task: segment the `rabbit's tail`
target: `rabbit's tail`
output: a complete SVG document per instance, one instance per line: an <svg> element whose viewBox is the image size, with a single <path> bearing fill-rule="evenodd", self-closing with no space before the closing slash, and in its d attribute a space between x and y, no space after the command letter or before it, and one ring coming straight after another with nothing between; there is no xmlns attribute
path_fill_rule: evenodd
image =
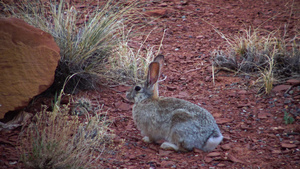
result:
<svg viewBox="0 0 300 169"><path fill-rule="evenodd" d="M215 147L217 147L223 139L223 137L221 133L219 132L221 131L214 131L208 139L206 143L203 147L202 150L208 152L209 152L215 149Z"/></svg>

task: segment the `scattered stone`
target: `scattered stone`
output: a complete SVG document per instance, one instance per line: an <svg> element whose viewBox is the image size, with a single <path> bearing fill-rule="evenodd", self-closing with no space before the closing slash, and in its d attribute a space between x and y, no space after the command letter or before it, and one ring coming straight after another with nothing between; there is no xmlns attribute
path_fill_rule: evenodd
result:
<svg viewBox="0 0 300 169"><path fill-rule="evenodd" d="M239 108L246 107L250 107L251 105L249 103L245 104L241 103L236 106Z"/></svg>
<svg viewBox="0 0 300 169"><path fill-rule="evenodd" d="M237 94L247 94L247 91L245 90L241 90L237 92L239 93Z"/></svg>
<svg viewBox="0 0 300 169"><path fill-rule="evenodd" d="M204 161L207 163L209 163L213 161L213 158L207 157L205 157Z"/></svg>
<svg viewBox="0 0 300 169"><path fill-rule="evenodd" d="M284 102L284 104L290 104L291 102L291 100L289 99L285 99Z"/></svg>
<svg viewBox="0 0 300 169"><path fill-rule="evenodd" d="M298 146L296 144L286 143L281 143L281 147L286 148L295 148Z"/></svg>
<svg viewBox="0 0 300 169"><path fill-rule="evenodd" d="M300 80L296 79L289 79L289 81L288 79L286 83L292 85L300 85Z"/></svg>
<svg viewBox="0 0 300 169"><path fill-rule="evenodd" d="M264 113L258 113L258 118L261 119L265 119L273 115L269 114L271 113L267 113L263 112Z"/></svg>
<svg viewBox="0 0 300 169"><path fill-rule="evenodd" d="M248 129L248 125L244 124L242 124L241 127L241 129L245 129L243 130Z"/></svg>
<svg viewBox="0 0 300 169"><path fill-rule="evenodd" d="M217 124L222 124L229 123L233 121L233 119L223 118L220 118L216 119Z"/></svg>
<svg viewBox="0 0 300 169"><path fill-rule="evenodd" d="M189 4L189 0L182 0L180 1L181 5L188 5Z"/></svg>
<svg viewBox="0 0 300 169"><path fill-rule="evenodd" d="M207 82L211 81L211 76L206 76L205 81Z"/></svg>
<svg viewBox="0 0 300 169"><path fill-rule="evenodd" d="M187 92L183 91L181 91L180 93L179 91L178 97L181 98L188 98L190 96Z"/></svg>
<svg viewBox="0 0 300 169"><path fill-rule="evenodd" d="M130 156L129 154L129 159L132 160L133 160L137 158L136 155L132 154Z"/></svg>
<svg viewBox="0 0 300 169"><path fill-rule="evenodd" d="M277 130L281 132L285 129L281 126L277 126L279 127L271 127L272 130Z"/></svg>
<svg viewBox="0 0 300 169"><path fill-rule="evenodd" d="M237 158L230 154L228 155L228 159L232 161L232 162L241 163L243 164L246 163L241 160L237 159Z"/></svg>
<svg viewBox="0 0 300 169"><path fill-rule="evenodd" d="M167 88L169 91L173 91L177 89L177 87L171 86L167 86Z"/></svg>
<svg viewBox="0 0 300 169"><path fill-rule="evenodd" d="M167 3L162 3L158 6L163 7L167 7L168 6Z"/></svg>
<svg viewBox="0 0 300 169"><path fill-rule="evenodd" d="M282 153L281 150L272 150L272 154L278 154Z"/></svg>
<svg viewBox="0 0 300 169"><path fill-rule="evenodd" d="M213 113L214 118L219 118L224 114L219 113Z"/></svg>
<svg viewBox="0 0 300 169"><path fill-rule="evenodd" d="M297 95L293 98L296 99L300 99L300 95Z"/></svg>
<svg viewBox="0 0 300 169"><path fill-rule="evenodd" d="M231 137L229 135L225 134L223 134L223 138L224 142L226 140L231 140Z"/></svg>
<svg viewBox="0 0 300 169"><path fill-rule="evenodd" d="M231 144L225 144L220 147L224 150L230 150L231 148Z"/></svg>
<svg viewBox="0 0 300 169"><path fill-rule="evenodd" d="M14 165L17 164L17 161L13 161L9 162L10 165Z"/></svg>
<svg viewBox="0 0 300 169"><path fill-rule="evenodd" d="M272 89L272 91L277 93L278 92L284 91L288 90L291 86L292 85L279 85L275 87Z"/></svg>
<svg viewBox="0 0 300 169"><path fill-rule="evenodd" d="M209 157L216 157L221 155L221 153L217 152L212 152L206 155Z"/></svg>
<svg viewBox="0 0 300 169"><path fill-rule="evenodd" d="M238 95L236 94L238 93L232 92L227 95L231 97L236 97Z"/></svg>
<svg viewBox="0 0 300 169"><path fill-rule="evenodd" d="M171 151L160 149L159 150L159 155L162 156L167 156L175 151Z"/></svg>
<svg viewBox="0 0 300 169"><path fill-rule="evenodd" d="M292 150L288 149L285 150L281 152L284 154L288 154L292 152Z"/></svg>
<svg viewBox="0 0 300 169"><path fill-rule="evenodd" d="M226 165L222 163L220 163L216 166L221 167L225 167Z"/></svg>

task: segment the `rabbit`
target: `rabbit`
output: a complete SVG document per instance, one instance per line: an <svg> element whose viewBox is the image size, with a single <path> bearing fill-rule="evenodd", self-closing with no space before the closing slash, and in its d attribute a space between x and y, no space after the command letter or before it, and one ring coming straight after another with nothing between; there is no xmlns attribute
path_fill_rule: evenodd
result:
<svg viewBox="0 0 300 169"><path fill-rule="evenodd" d="M142 132L140 133L144 136L143 141L149 143L156 142L162 140L164 140L160 147L165 150L181 151L183 152L192 151L194 148L202 150L205 152L209 152L215 149L223 139L223 137L217 124L213 116L205 109L197 105L182 99L167 97L159 97L158 90L158 81L164 61L164 55L158 55L150 64L148 70L147 78L144 84L134 86L127 92L126 97L129 100L134 102L132 110L133 119L137 127Z"/></svg>

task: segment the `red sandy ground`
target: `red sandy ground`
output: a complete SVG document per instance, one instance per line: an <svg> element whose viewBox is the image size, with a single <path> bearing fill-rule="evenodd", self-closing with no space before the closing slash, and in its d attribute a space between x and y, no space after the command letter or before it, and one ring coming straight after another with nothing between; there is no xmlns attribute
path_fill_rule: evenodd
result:
<svg viewBox="0 0 300 169"><path fill-rule="evenodd" d="M155 10L146 14L163 16L144 29L151 30L156 27L145 44L159 45L164 31L167 28L161 53L165 55L166 61L163 74L167 76L166 80L160 83L160 95L181 98L200 105L210 111L216 119L224 136L224 140L213 152L209 153L198 151L182 153L161 150L157 144L148 144L141 141L142 137L133 122L131 115L131 104L125 98L126 86L118 86L111 88L102 88L98 91L81 92L78 96L84 96L105 105L103 109L108 110L108 118L114 121L111 126L117 136L116 144L124 139L125 143L121 147L116 149L116 153L106 155L105 160L96 161L97 166L105 168L300 168L300 152L299 99L300 88L296 86L291 89L293 93L285 93L279 89L266 96L257 96L258 88L251 86L255 80L245 76L238 76L225 72L221 72L216 75L216 82L213 86L211 75L211 51L225 49L226 41L219 36L211 25L227 36L233 36L243 29L260 27L269 31L278 30L283 32L285 27L288 32L288 36L293 37L294 32L299 31L300 7L300 2L289 0L285 1L275 0L205 0L186 1L176 0L164 0L160 1L150 1L145 5L141 7L147 11ZM16 168L23 165L18 163L18 153L16 149L16 141L20 128L10 131L1 131L0 149L1 153L0 160L0 168ZM284 109L295 114L291 114L295 119L295 123L286 125L283 119Z"/></svg>

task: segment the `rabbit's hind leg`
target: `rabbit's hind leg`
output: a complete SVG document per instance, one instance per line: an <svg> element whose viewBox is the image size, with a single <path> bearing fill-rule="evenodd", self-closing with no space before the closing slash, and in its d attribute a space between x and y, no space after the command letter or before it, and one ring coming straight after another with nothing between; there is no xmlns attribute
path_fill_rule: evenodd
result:
<svg viewBox="0 0 300 169"><path fill-rule="evenodd" d="M204 150L202 151L209 152L213 150L219 145L223 138L222 134L218 134L220 135L216 137L210 137L207 141L205 145L202 149Z"/></svg>
<svg viewBox="0 0 300 169"><path fill-rule="evenodd" d="M179 149L180 148L176 145L172 143L168 142L165 142L161 144L160 148L164 149L165 150L171 150L178 151Z"/></svg>
<svg viewBox="0 0 300 169"><path fill-rule="evenodd" d="M146 143L152 143L154 141L147 136L144 136L142 140Z"/></svg>

